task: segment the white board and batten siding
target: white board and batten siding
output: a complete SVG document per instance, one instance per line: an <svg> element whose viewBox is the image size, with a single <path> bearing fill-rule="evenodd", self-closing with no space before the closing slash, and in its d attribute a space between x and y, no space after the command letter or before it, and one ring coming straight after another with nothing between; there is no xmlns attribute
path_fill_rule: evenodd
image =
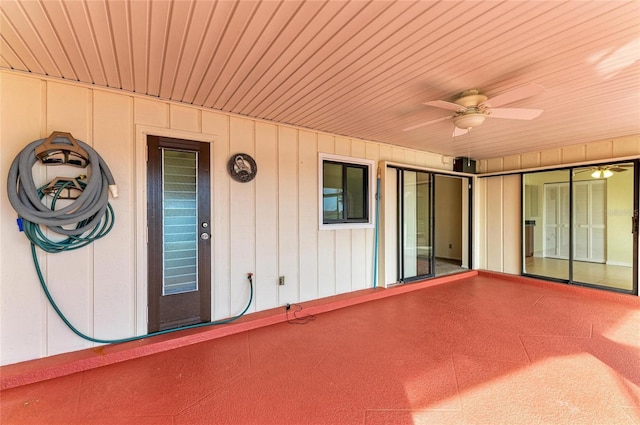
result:
<svg viewBox="0 0 640 425"><path fill-rule="evenodd" d="M146 174L145 147L147 134L211 142L212 232L212 317L216 320L240 313L250 296L246 273L254 273L255 296L248 312L258 311L372 287L374 228L318 230L318 157L323 153L373 160L401 162L414 165L447 167L438 155L256 120L122 92L7 71L0 72L1 115L0 130L0 174L6 176L12 160L27 143L48 136L53 130L64 131L93 146L111 167L119 189L119 199L110 199L116 215L116 225L109 235L86 248L60 254L39 254L45 279L62 310L81 331L98 338L119 338L146 333ZM4 365L91 347L91 343L78 338L62 324L43 295L33 268L28 240L16 230L16 215L5 196L0 197L0 300L1 304L0 363ZM247 184L231 180L225 168L230 156L240 151L253 156L258 164L258 176ZM56 176L54 166L35 175L45 182ZM278 285L278 276L285 276L285 286Z"/></svg>
<svg viewBox="0 0 640 425"><path fill-rule="evenodd" d="M480 202L479 215L479 221L485 224L475 233L479 238L481 247L478 253L478 267L487 270L519 275L521 271L520 255L521 247L520 222L521 218L520 209L520 175L515 175L479 178L476 193Z"/></svg>

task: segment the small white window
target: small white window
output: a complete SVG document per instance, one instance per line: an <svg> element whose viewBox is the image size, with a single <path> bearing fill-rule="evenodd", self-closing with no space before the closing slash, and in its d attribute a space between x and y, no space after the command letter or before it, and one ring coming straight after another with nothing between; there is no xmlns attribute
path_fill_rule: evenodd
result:
<svg viewBox="0 0 640 425"><path fill-rule="evenodd" d="M368 160L320 153L319 158L319 215L320 229L353 228L362 228L373 227L375 194L375 188L376 184L373 177L374 161Z"/></svg>

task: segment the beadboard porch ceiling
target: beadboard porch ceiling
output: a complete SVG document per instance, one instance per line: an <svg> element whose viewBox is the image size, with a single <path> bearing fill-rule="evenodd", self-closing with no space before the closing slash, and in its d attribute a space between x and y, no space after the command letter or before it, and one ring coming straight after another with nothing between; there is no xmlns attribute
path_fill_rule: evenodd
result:
<svg viewBox="0 0 640 425"><path fill-rule="evenodd" d="M4 0L0 2L1 67L103 86L267 120L353 137L405 146L448 155L484 159L640 133L640 1L265 1L35 0L26 1ZM526 121L491 118L467 135L452 139L453 123L449 119L407 132L402 129L451 114L448 110L425 106L423 102L440 99L451 101L463 90L476 89L490 97L533 82L546 88L543 93L507 106L545 109L538 119Z"/></svg>

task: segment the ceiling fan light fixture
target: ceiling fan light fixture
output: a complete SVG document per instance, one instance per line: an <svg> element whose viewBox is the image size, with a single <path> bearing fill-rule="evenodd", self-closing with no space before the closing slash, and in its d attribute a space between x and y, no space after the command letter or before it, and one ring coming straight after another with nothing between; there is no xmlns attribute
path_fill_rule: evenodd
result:
<svg viewBox="0 0 640 425"><path fill-rule="evenodd" d="M471 128L480 126L484 121L486 117L483 113L468 113L454 118L454 125L459 128L467 130Z"/></svg>
<svg viewBox="0 0 640 425"><path fill-rule="evenodd" d="M606 168L603 168L599 167L591 173L591 177L595 178L596 179L603 178L607 178L611 177L614 173L610 169Z"/></svg>
<svg viewBox="0 0 640 425"><path fill-rule="evenodd" d="M509 90L490 99L475 89L463 91L458 98L452 101L442 100L433 100L423 103L426 105L455 112L451 115L409 127L403 131L408 131L447 119L453 120L455 126L453 138L483 124L486 116L503 119L532 120L538 117L543 111L539 109L515 108L500 108L504 105L539 94L544 90L542 86L534 84L529 85Z"/></svg>

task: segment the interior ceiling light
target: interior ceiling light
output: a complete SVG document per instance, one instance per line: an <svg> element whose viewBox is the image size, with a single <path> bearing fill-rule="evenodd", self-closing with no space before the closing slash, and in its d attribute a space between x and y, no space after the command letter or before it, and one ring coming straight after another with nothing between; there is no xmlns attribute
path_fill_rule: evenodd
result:
<svg viewBox="0 0 640 425"><path fill-rule="evenodd" d="M608 178L612 176L613 172L607 168L602 168L600 167L593 171L591 175L591 177L598 179L604 177L604 178Z"/></svg>
<svg viewBox="0 0 640 425"><path fill-rule="evenodd" d="M461 129L468 130L468 129L480 126L484 122L486 115L482 113L466 113L468 114L461 115L453 119L455 126Z"/></svg>

